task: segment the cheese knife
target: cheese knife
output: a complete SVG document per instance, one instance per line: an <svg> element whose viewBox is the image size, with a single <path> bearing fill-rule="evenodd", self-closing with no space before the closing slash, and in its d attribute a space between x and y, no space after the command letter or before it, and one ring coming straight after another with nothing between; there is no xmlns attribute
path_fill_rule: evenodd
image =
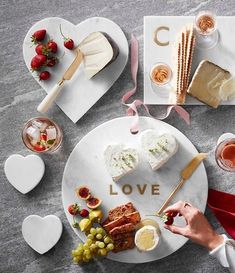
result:
<svg viewBox="0 0 235 273"><path fill-rule="evenodd" d="M194 172L198 167L203 160L207 157L207 154L205 153L198 153L187 165L183 170L181 173L181 178L179 182L172 192L163 204L156 214L157 216L161 216L161 215L165 209L169 204L178 191L179 191L184 184L186 180L188 180Z"/></svg>

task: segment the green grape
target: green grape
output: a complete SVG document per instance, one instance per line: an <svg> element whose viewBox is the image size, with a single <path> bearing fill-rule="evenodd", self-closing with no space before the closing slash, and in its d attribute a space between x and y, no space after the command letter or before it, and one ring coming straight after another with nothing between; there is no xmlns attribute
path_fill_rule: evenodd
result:
<svg viewBox="0 0 235 273"><path fill-rule="evenodd" d="M98 246L94 243L90 245L90 249L92 250L95 250L97 247Z"/></svg>
<svg viewBox="0 0 235 273"><path fill-rule="evenodd" d="M91 254L88 254L84 257L89 260L92 258Z"/></svg>
<svg viewBox="0 0 235 273"><path fill-rule="evenodd" d="M109 243L107 246L107 249L112 250L114 249L114 247L113 243Z"/></svg>
<svg viewBox="0 0 235 273"><path fill-rule="evenodd" d="M99 249L97 252L97 255L102 255L101 252L102 254L101 250L103 249Z"/></svg>
<svg viewBox="0 0 235 273"><path fill-rule="evenodd" d="M101 238L102 240L103 235L102 237L102 233L101 235L100 233L96 235L96 238L100 240Z"/></svg>
<svg viewBox="0 0 235 273"><path fill-rule="evenodd" d="M97 233L99 234L103 234L104 230L104 229L99 227L97 228L96 229Z"/></svg>
<svg viewBox="0 0 235 273"><path fill-rule="evenodd" d="M100 241L97 241L95 243L97 247L99 245Z"/></svg>
<svg viewBox="0 0 235 273"><path fill-rule="evenodd" d="M76 249L74 252L75 257L76 256L80 254L80 250Z"/></svg>
<svg viewBox="0 0 235 273"><path fill-rule="evenodd" d="M83 262L88 262L89 260L85 257L83 257Z"/></svg>
<svg viewBox="0 0 235 273"><path fill-rule="evenodd" d="M74 257L73 260L74 263L78 263L79 261L78 257Z"/></svg>
<svg viewBox="0 0 235 273"><path fill-rule="evenodd" d="M104 242L99 242L98 247L100 248L104 248L105 246Z"/></svg>
<svg viewBox="0 0 235 273"><path fill-rule="evenodd" d="M94 235L90 234L88 234L87 238L93 240L94 239Z"/></svg>
<svg viewBox="0 0 235 273"><path fill-rule="evenodd" d="M86 242L83 246L84 251L85 250L89 249L89 246Z"/></svg>
<svg viewBox="0 0 235 273"><path fill-rule="evenodd" d="M104 243L106 244L110 243L111 240L110 237L109 238L108 236L104 238Z"/></svg>
<svg viewBox="0 0 235 273"><path fill-rule="evenodd" d="M107 254L107 250L106 249L102 249L101 248L100 253L102 256L106 256Z"/></svg>
<svg viewBox="0 0 235 273"><path fill-rule="evenodd" d="M89 247L92 243L92 240L91 239L87 239L86 243Z"/></svg>
<svg viewBox="0 0 235 273"><path fill-rule="evenodd" d="M91 228L90 230L90 234L95 235L96 235L97 232L95 228Z"/></svg>
<svg viewBox="0 0 235 273"><path fill-rule="evenodd" d="M82 248L83 247L83 243L79 243L77 247L78 248Z"/></svg>
<svg viewBox="0 0 235 273"><path fill-rule="evenodd" d="M84 253L84 255L86 255L90 254L90 250L85 250Z"/></svg>

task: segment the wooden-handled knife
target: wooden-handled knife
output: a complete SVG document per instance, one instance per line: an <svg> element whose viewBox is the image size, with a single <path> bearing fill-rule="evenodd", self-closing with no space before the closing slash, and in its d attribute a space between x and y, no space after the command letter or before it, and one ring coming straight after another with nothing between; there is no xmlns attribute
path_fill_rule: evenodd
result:
<svg viewBox="0 0 235 273"><path fill-rule="evenodd" d="M167 199L163 204L161 208L157 211L156 215L158 216L162 216L161 215L165 209L169 204L175 195L180 189L184 184L186 180L188 180L197 168L201 162L202 161L207 157L207 154L205 153L199 153L193 158L183 170L181 173L181 178L179 182Z"/></svg>

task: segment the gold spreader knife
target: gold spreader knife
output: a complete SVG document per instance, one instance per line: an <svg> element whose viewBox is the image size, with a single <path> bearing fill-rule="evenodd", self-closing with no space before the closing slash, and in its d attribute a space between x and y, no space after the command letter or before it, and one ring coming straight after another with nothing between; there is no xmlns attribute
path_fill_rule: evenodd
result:
<svg viewBox="0 0 235 273"><path fill-rule="evenodd" d="M173 198L180 189L184 184L186 180L188 180L197 168L201 162L202 161L207 157L207 154L205 153L199 153L193 158L183 170L181 173L181 178L179 182L167 199L163 204L161 208L157 211L156 215L158 216L162 216L161 215L165 209L169 204Z"/></svg>
<svg viewBox="0 0 235 273"><path fill-rule="evenodd" d="M53 88L47 95L39 105L38 104L37 111L43 113L47 112L53 102L60 92L64 84L64 82L70 80L83 60L83 54L80 50L78 46L74 51L76 52L76 56L74 60L67 70L64 74L62 78Z"/></svg>

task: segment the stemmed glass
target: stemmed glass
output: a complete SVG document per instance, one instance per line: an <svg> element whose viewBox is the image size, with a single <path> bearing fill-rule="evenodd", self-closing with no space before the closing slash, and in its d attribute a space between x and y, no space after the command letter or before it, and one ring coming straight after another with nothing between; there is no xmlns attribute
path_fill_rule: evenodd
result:
<svg viewBox="0 0 235 273"><path fill-rule="evenodd" d="M213 48L217 44L219 37L217 27L216 15L213 13L209 11L203 11L199 12L195 19L196 40L196 47L200 49L209 49Z"/></svg>

